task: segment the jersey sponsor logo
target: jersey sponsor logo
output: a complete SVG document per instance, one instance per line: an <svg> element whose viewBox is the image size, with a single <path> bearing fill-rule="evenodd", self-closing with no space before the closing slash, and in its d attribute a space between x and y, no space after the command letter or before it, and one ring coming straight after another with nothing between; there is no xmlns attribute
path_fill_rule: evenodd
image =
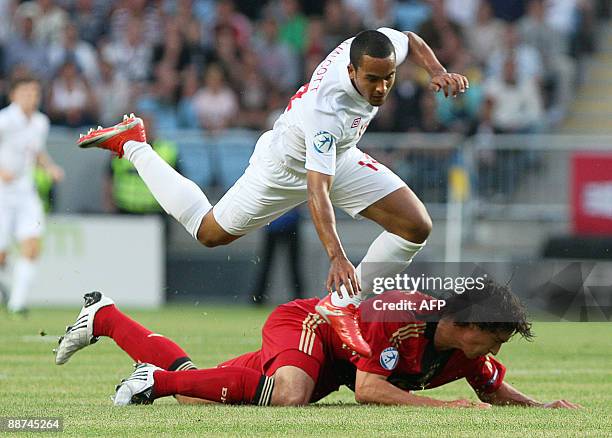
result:
<svg viewBox="0 0 612 438"><path fill-rule="evenodd" d="M399 361L399 353L397 349L393 347L388 347L381 352L380 359L380 363L383 368L387 370L391 370L395 369Z"/></svg>
<svg viewBox="0 0 612 438"><path fill-rule="evenodd" d="M316 151L322 154L328 153L334 145L335 140L333 135L326 131L321 131L316 134L314 138L313 145Z"/></svg>
<svg viewBox="0 0 612 438"><path fill-rule="evenodd" d="M355 128L358 127L361 122L361 117L358 117L354 119L351 125L351 128Z"/></svg>

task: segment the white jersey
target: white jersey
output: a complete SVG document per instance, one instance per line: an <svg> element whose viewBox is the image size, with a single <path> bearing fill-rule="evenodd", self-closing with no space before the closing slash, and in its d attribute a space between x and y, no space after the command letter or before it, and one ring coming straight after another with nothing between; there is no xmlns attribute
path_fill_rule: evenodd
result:
<svg viewBox="0 0 612 438"><path fill-rule="evenodd" d="M337 158L351 148L355 146L379 108L370 105L366 99L360 95L351 82L347 68L350 63L350 50L352 38L343 42L322 61L315 70L309 83L305 84L291 99L285 111L274 124L271 151L276 158L280 158L284 165L300 173L311 170L330 175L335 175ZM377 29L386 35L394 45L397 66L404 61L408 53L408 36L401 32L388 28Z"/></svg>
<svg viewBox="0 0 612 438"><path fill-rule="evenodd" d="M24 113L19 106L13 103L0 111L0 169L11 173L14 179L7 183L0 180L0 191L6 192L20 192L34 189L33 173L37 155L45 149L50 124L47 116L37 111L29 119Z"/></svg>

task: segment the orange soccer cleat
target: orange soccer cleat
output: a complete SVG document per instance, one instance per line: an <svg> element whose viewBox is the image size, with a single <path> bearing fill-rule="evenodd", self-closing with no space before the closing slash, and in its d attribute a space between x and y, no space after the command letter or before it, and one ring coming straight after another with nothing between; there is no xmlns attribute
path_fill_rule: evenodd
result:
<svg viewBox="0 0 612 438"><path fill-rule="evenodd" d="M343 342L351 349L360 355L367 358L372 356L371 348L361 335L361 331L358 324L357 307L351 304L346 307L339 307L332 304L331 299L331 295L326 295L316 306L316 310L330 325Z"/></svg>
<svg viewBox="0 0 612 438"><path fill-rule="evenodd" d="M108 128L104 128L100 126L96 129L91 128L87 134L82 134L76 144L81 148L87 148L96 147L109 150L117 155L121 158L124 154L123 145L128 141L132 140L142 142L146 142L146 137L143 120L135 116L131 113L130 116L124 115L122 122Z"/></svg>

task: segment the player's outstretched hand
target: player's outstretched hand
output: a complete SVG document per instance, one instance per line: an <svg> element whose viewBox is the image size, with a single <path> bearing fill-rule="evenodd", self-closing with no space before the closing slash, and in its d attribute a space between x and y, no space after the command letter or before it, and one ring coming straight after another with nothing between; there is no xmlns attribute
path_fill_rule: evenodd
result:
<svg viewBox="0 0 612 438"><path fill-rule="evenodd" d="M455 97L460 93L464 93L469 87L469 82L467 78L461 74L445 72L447 73L440 73L435 75L431 78L429 87L432 91L437 92L443 90L445 97L451 96Z"/></svg>
<svg viewBox="0 0 612 438"><path fill-rule="evenodd" d="M357 278L355 268L351 262L345 257L339 257L331 260L331 264L326 284L326 288L330 294L331 293L336 290L340 298L342 298L343 294L341 290L341 286L344 285L349 296L351 297L359 293L361 289L361 286Z"/></svg>
<svg viewBox="0 0 612 438"><path fill-rule="evenodd" d="M64 179L65 175L65 174L64 170L60 167L56 165L51 165L48 170L52 178L55 182L60 182Z"/></svg>
<svg viewBox="0 0 612 438"><path fill-rule="evenodd" d="M542 407L547 408L556 409L560 408L571 409L579 409L584 408L579 404L570 402L566 400L558 400L543 404Z"/></svg>
<svg viewBox="0 0 612 438"><path fill-rule="evenodd" d="M491 404L485 402L466 400L468 399L460 399L446 402L445 407L462 408L468 408L487 409L491 408Z"/></svg>

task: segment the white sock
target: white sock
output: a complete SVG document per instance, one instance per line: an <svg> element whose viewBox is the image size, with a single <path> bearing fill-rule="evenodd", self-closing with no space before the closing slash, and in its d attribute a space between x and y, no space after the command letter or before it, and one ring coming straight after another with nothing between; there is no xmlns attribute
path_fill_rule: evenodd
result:
<svg viewBox="0 0 612 438"><path fill-rule="evenodd" d="M416 254L425 246L426 242L419 244L408 241L394 234L385 231L378 236L370 246L365 256L356 269L357 275L362 287L362 291L356 296L349 298L343 285L340 287L344 297L340 298L337 293L333 293L331 299L333 305L340 307L345 307L351 304L357 306L366 298L371 295L373 278L378 277L386 277L393 276L404 271L409 265Z"/></svg>
<svg viewBox="0 0 612 438"><path fill-rule="evenodd" d="M9 310L14 312L24 310L26 306L27 297L36 269L36 262L21 256L14 266L12 287L9 300L7 306Z"/></svg>
<svg viewBox="0 0 612 438"><path fill-rule="evenodd" d="M140 176L160 205L165 211L179 221L192 236L197 239L197 234L202 220L212 207L206 196L195 183L181 175L167 163L145 142L127 141L124 146L125 157L134 165Z"/></svg>

